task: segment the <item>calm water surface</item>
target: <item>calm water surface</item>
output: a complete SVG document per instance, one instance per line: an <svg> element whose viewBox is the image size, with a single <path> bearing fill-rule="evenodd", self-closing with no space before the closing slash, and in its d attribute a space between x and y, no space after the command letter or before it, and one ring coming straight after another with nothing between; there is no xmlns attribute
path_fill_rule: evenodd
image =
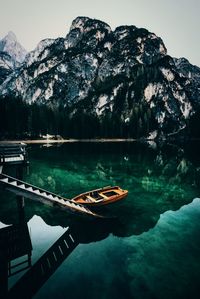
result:
<svg viewBox="0 0 200 299"><path fill-rule="evenodd" d="M104 221L93 221L26 199L25 204L25 215L29 230L32 244L32 264L36 263L39 258L66 232L68 227L76 243L76 247L44 284L33 294L33 298L68 298L72 299L83 298L114 298L118 299L127 298L199 298L200 254L200 206L199 191L200 163L198 155L199 145L195 143L182 148L173 145L155 149L140 144L86 144L79 143L48 147L33 146L29 148L30 168L29 173L24 175L25 180L35 185L69 198L88 190L109 185L118 185L130 192L126 199L102 210L98 210L98 213L115 217ZM19 219L15 195L1 190L0 195L0 228L5 225L18 223ZM8 284L9 290L22 279L25 270L9 278ZM15 176L15 169L7 167L4 171L11 175ZM21 298L25 298L27 291L24 286L21 290Z"/></svg>

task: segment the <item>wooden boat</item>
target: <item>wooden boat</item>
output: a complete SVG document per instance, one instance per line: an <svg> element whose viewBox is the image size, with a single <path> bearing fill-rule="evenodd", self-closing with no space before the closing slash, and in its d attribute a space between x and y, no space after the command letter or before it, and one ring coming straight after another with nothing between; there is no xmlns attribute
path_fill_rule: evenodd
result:
<svg viewBox="0 0 200 299"><path fill-rule="evenodd" d="M72 197L72 201L83 205L92 207L95 206L101 206L116 202L122 199L127 196L128 192L129 191L121 189L119 186L110 187L112 186L108 186L103 188L102 188L86 192L79 195L73 198Z"/></svg>

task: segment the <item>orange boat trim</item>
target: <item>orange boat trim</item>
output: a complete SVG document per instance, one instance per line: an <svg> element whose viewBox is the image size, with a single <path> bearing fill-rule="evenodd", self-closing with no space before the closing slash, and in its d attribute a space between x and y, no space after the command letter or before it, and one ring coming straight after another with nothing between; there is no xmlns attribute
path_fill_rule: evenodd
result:
<svg viewBox="0 0 200 299"><path fill-rule="evenodd" d="M122 189L118 186L111 187L109 186L100 189L96 189L88 192L83 193L73 198L72 201L79 203L83 205L92 207L93 206L100 206L109 204L120 200L126 197L129 191L125 190Z"/></svg>

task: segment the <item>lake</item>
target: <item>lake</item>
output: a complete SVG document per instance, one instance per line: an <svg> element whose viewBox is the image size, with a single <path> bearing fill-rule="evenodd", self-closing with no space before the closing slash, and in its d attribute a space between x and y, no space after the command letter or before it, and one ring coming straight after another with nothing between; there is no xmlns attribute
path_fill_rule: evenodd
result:
<svg viewBox="0 0 200 299"><path fill-rule="evenodd" d="M200 254L200 200L199 196L200 182L200 161L199 154L200 144L195 142L182 146L174 145L159 145L153 144L125 143L78 143L58 145L48 147L36 145L28 146L30 164L29 171L24 173L24 180L32 184L69 198L86 191L109 185L117 185L129 191L128 197L120 202L98 210L98 214L107 215L107 219L96 220L63 211L25 198L25 219L27 223L32 246L31 263L35 264L55 242L70 232L73 237L74 245L69 254L63 255L62 263L55 269L50 269L49 277L32 291L26 288L24 276L30 269L22 271L8 278L8 288L11 289L21 281L25 284L18 289L22 298L68 298L72 299L83 298L91 299L154 298L199 298ZM20 222L15 194L0 190L0 228L12 224L16 225ZM15 177L15 168L7 167L3 171ZM12 261L13 266L24 259L20 256L17 260Z"/></svg>

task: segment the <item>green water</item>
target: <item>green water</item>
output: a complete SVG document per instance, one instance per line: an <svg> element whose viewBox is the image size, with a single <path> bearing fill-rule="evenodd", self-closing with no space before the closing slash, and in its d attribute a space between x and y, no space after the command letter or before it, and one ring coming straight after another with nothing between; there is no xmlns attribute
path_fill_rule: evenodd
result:
<svg viewBox="0 0 200 299"><path fill-rule="evenodd" d="M32 260L33 265L38 259L66 230L69 226L75 237L78 245L49 279L38 291L33 298L106 298L199 298L198 289L200 270L200 220L199 177L200 162L198 156L199 145L195 143L182 148L175 146L170 146L154 149L138 144L86 144L79 143L75 144L67 144L57 147L45 147L33 146L29 148L30 167L29 174L25 174L24 179L33 184L69 198L88 190L109 185L118 185L130 192L126 199L97 212L116 218L98 222L82 218L29 200L25 200L25 213L29 228L33 247ZM9 193L1 191L0 212L0 221L5 224L17 223L18 219L15 196ZM22 276L23 272L9 279L9 289L13 286ZM8 168L7 173L14 175L14 169Z"/></svg>

